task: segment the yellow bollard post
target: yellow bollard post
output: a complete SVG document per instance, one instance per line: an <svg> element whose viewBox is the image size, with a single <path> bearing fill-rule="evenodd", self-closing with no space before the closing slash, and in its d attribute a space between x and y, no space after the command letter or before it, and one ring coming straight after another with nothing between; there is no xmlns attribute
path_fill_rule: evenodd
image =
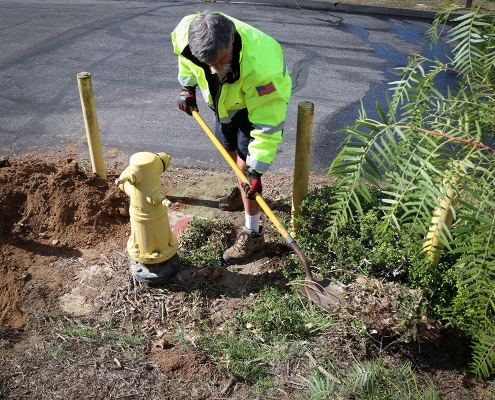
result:
<svg viewBox="0 0 495 400"><path fill-rule="evenodd" d="M94 172L104 179L107 179L103 157L100 136L93 90L90 72L82 72L77 75L78 85L85 125L87 137L93 172Z"/></svg>
<svg viewBox="0 0 495 400"><path fill-rule="evenodd" d="M301 207L302 200L306 198L308 189L310 163L312 134L314 117L314 103L304 101L298 104L297 127L294 172L293 190L292 201L292 227L294 231L300 228L300 224L296 222L297 217L302 214ZM290 232L294 238L297 232Z"/></svg>

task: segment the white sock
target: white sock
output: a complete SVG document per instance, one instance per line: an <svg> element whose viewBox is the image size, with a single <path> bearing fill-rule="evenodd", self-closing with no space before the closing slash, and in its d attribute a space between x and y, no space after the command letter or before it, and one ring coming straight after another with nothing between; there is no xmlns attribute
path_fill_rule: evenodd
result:
<svg viewBox="0 0 495 400"><path fill-rule="evenodd" d="M246 228L247 228L254 231L254 232L259 233L259 229L260 213L257 214L253 216L249 215L245 212L245 224Z"/></svg>

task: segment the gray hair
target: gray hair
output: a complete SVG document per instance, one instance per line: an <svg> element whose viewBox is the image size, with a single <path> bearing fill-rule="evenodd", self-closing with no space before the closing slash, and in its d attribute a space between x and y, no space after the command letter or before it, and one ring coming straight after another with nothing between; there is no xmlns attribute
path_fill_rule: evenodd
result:
<svg viewBox="0 0 495 400"><path fill-rule="evenodd" d="M190 23L189 30L189 46L192 53L198 60L207 64L215 62L218 55L221 50L225 51L229 49L232 42L232 36L235 31L235 25L231 20L220 14L206 12L199 15Z"/></svg>

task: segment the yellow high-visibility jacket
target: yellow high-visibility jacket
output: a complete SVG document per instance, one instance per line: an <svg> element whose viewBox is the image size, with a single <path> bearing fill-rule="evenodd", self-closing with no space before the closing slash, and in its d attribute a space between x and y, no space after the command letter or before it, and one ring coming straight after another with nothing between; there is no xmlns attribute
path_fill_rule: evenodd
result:
<svg viewBox="0 0 495 400"><path fill-rule="evenodd" d="M236 29L231 72L227 73L217 91L214 84L215 75L211 73L209 66L201 62L193 56L189 48L188 31L190 23L198 14L185 16L172 33L172 40L174 51L178 56L179 73L178 78L182 86L199 86L205 100L216 112L220 123L228 124L239 110L247 108L249 120L253 126L251 133L252 139L248 148L247 165L264 174L275 157L278 145L281 141L286 114L287 104L290 100L292 81L287 69L280 44L268 35L249 25L227 15L221 14L234 22Z"/></svg>

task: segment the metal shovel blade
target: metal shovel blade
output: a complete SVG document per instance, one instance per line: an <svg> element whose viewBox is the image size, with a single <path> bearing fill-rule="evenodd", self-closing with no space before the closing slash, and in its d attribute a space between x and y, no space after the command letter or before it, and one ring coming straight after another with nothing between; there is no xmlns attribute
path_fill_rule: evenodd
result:
<svg viewBox="0 0 495 400"><path fill-rule="evenodd" d="M321 277L313 280L312 281L306 280L304 284L297 288L299 292L310 299L315 304L321 307L330 313L337 312L335 311L345 303L342 297L342 290L338 285L332 284L329 278Z"/></svg>

